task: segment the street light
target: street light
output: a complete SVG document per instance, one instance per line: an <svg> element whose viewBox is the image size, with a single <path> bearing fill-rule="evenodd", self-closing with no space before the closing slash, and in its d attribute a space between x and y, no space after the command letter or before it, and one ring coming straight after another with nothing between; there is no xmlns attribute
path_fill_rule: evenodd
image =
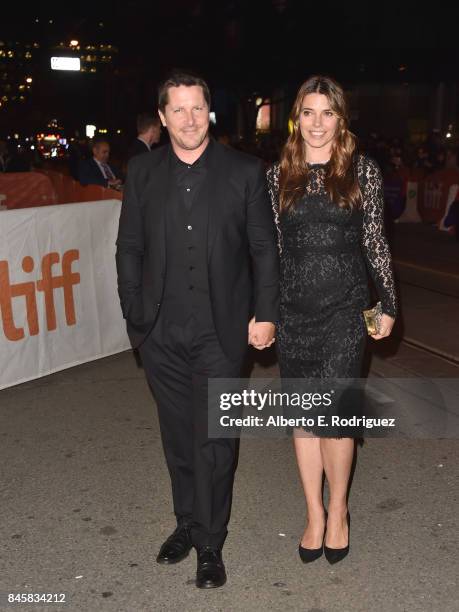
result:
<svg viewBox="0 0 459 612"><path fill-rule="evenodd" d="M32 83L33 80L32 77L27 77L26 79L26 83L30 83L28 84Z"/></svg>

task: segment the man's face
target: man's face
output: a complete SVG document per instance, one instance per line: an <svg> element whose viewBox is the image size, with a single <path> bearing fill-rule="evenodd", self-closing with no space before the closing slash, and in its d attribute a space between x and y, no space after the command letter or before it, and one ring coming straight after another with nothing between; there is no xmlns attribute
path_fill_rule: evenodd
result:
<svg viewBox="0 0 459 612"><path fill-rule="evenodd" d="M181 85L177 87L172 87L168 89L168 102L163 113L159 111L162 124L167 128L172 142L177 148L189 151L199 148L207 138L209 123L209 109L205 100L202 87L198 86L187 86Z"/></svg>
<svg viewBox="0 0 459 612"><path fill-rule="evenodd" d="M102 163L106 163L108 160L110 152L110 147L108 143L98 143L93 149L93 155L96 160Z"/></svg>

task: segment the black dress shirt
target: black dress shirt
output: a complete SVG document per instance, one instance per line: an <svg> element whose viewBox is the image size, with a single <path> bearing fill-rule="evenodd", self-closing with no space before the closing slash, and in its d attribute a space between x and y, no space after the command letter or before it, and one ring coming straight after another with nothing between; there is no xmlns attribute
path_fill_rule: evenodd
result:
<svg viewBox="0 0 459 612"><path fill-rule="evenodd" d="M207 258L208 209L212 203L200 195L201 188L208 175L208 152L213 145L210 141L203 154L192 164L185 163L171 151L171 178L167 203L166 224L166 239L167 261L166 279L164 299L166 316L177 323L185 323L192 315L200 321L207 324L212 317L209 293Z"/></svg>

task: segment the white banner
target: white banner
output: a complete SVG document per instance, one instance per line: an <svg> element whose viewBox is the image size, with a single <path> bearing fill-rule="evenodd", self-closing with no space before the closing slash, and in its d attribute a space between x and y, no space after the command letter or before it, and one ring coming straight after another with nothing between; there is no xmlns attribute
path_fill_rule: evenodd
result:
<svg viewBox="0 0 459 612"><path fill-rule="evenodd" d="M455 184L450 187L447 198L445 212L439 224L439 229L449 232L450 228L445 226L444 222L450 211L451 206L453 202L457 200L457 197L459 189L459 185Z"/></svg>
<svg viewBox="0 0 459 612"><path fill-rule="evenodd" d="M406 191L406 202L405 209L401 216L395 222L406 222L410 223L417 222L422 222L421 218L418 211L418 182L414 182L408 181Z"/></svg>
<svg viewBox="0 0 459 612"><path fill-rule="evenodd" d="M121 202L117 200L0 211L0 389L130 348L116 288L115 246Z"/></svg>

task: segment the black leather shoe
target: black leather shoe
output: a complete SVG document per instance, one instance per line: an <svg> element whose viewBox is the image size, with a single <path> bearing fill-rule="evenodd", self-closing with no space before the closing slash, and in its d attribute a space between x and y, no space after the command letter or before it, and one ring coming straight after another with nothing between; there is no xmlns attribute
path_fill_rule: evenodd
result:
<svg viewBox="0 0 459 612"><path fill-rule="evenodd" d="M197 565L196 586L203 589L220 587L224 585L226 581L226 576L225 567L222 558L221 550L206 546L197 549L197 557L198 561Z"/></svg>
<svg viewBox="0 0 459 612"><path fill-rule="evenodd" d="M156 560L161 564L173 564L182 560L187 557L192 547L189 526L178 526L162 545Z"/></svg>
<svg viewBox="0 0 459 612"><path fill-rule="evenodd" d="M348 555L349 551L349 542L346 547L340 548L330 548L324 545L324 553L327 560L330 564L334 564L341 561ZM350 534L350 516L348 512L347 516L348 528L349 536Z"/></svg>

